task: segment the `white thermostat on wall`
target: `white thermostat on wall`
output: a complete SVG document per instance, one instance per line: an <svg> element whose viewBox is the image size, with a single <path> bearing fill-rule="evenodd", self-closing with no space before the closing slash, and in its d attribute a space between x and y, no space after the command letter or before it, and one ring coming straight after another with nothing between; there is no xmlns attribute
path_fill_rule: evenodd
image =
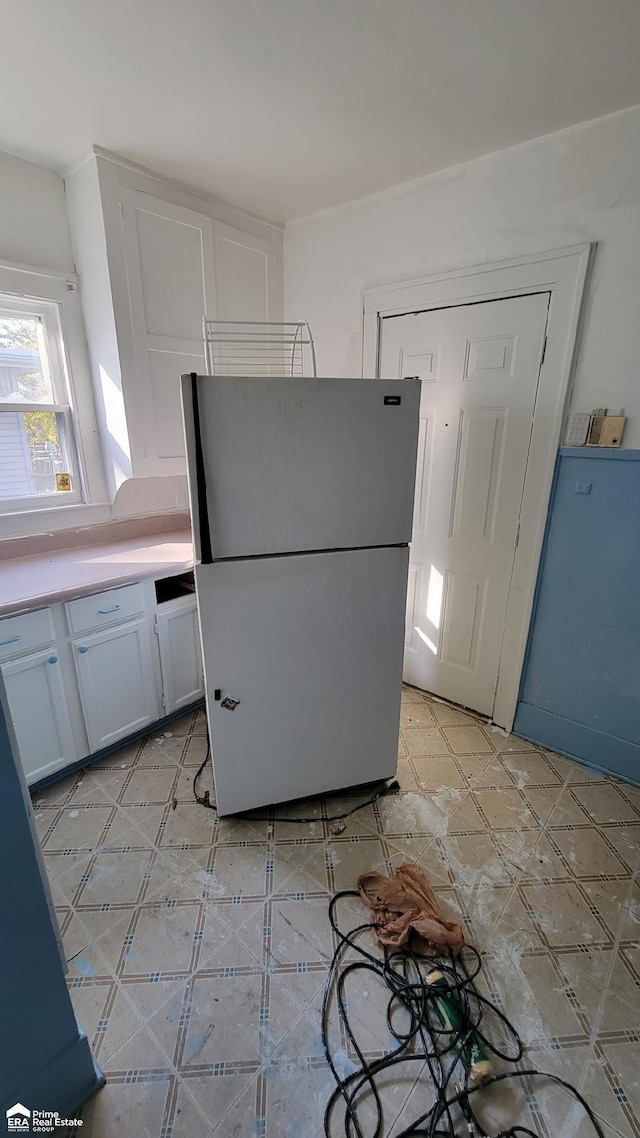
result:
<svg viewBox="0 0 640 1138"><path fill-rule="evenodd" d="M573 413L570 418L567 427L565 441L565 445L569 447L577 447L585 445L591 417L589 413Z"/></svg>

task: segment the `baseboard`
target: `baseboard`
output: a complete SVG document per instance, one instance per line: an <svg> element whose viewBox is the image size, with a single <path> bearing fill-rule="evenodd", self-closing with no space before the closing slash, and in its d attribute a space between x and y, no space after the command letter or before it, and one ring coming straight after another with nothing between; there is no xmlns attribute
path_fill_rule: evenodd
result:
<svg viewBox="0 0 640 1138"><path fill-rule="evenodd" d="M601 772L621 778L640 786L640 745L596 730L520 701L517 707L513 729L513 733L540 746L547 748Z"/></svg>

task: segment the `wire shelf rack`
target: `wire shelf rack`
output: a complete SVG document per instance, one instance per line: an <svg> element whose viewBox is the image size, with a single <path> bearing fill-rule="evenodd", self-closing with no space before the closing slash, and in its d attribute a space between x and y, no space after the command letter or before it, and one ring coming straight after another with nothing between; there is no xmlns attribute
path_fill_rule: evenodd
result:
<svg viewBox="0 0 640 1138"><path fill-rule="evenodd" d="M207 373L212 375L316 377L315 347L308 322L255 322L210 320L205 317L203 321L203 332Z"/></svg>

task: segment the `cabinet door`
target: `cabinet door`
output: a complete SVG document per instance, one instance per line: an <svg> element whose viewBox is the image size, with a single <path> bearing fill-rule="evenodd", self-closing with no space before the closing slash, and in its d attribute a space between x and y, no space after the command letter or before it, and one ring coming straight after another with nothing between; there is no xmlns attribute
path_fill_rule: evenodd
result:
<svg viewBox="0 0 640 1138"><path fill-rule="evenodd" d="M92 753L136 732L159 718L154 681L147 620L141 619L95 633L73 642L74 657L87 733Z"/></svg>
<svg viewBox="0 0 640 1138"><path fill-rule="evenodd" d="M186 470L179 390L180 374L204 369L202 317L215 317L212 221L208 216L124 187L121 192L123 234L138 389L124 391L135 475L149 476L184 474Z"/></svg>
<svg viewBox="0 0 640 1138"><path fill-rule="evenodd" d="M21 762L28 785L75 761L76 755L60 664L55 649L50 648L6 663L2 667L2 674L6 688L9 713L15 730Z"/></svg>
<svg viewBox="0 0 640 1138"><path fill-rule="evenodd" d="M186 601L164 606L158 610L156 619L161 663L164 712L168 714L194 702L204 695L204 688L197 609L195 601Z"/></svg>
<svg viewBox="0 0 640 1138"><path fill-rule="evenodd" d="M274 245L263 239L218 222L214 222L216 271L217 318L221 320L258 322L282 320L282 292L279 259Z"/></svg>

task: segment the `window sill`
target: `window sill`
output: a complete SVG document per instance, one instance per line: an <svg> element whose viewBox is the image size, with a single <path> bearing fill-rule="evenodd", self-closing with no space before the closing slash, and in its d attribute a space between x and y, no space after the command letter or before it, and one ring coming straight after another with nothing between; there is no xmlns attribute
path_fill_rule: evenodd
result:
<svg viewBox="0 0 640 1138"><path fill-rule="evenodd" d="M80 503L65 506L61 505L54 508L31 509L0 515L0 541L11 538L34 535L96 525L111 521L113 508L109 502L92 504Z"/></svg>

